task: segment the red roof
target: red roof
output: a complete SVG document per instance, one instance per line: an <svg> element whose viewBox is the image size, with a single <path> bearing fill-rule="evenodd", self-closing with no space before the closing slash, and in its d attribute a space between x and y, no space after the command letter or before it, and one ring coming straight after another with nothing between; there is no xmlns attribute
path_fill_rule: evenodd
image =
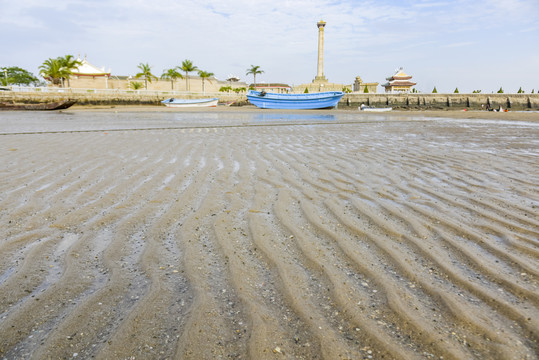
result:
<svg viewBox="0 0 539 360"><path fill-rule="evenodd" d="M386 87L395 86L413 86L417 84L415 83L410 81L402 80L394 80L387 83L382 85L382 86Z"/></svg>

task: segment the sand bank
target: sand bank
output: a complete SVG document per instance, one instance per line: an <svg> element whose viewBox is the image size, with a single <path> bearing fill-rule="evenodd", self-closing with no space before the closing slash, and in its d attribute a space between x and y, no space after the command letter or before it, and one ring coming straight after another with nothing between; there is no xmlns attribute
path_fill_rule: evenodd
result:
<svg viewBox="0 0 539 360"><path fill-rule="evenodd" d="M101 126L87 131L45 131L56 118L46 118L43 133L32 132L15 122L0 122L0 223L0 358L197 359L363 359L532 359L537 357L539 320L538 262L539 254L539 172L539 127L533 121L538 114L524 114L513 122L429 120L407 111L392 118L369 118L352 121L345 113L332 123L241 126L223 126L219 115L211 125L108 131L105 125L122 119L115 112L129 112L130 121L143 123L153 110L119 108L76 110L61 115L64 126L87 130L89 112ZM468 112L441 112L445 116L471 116ZM243 116L254 109L243 109L231 116ZM508 116L513 113L495 113L490 116Z"/></svg>

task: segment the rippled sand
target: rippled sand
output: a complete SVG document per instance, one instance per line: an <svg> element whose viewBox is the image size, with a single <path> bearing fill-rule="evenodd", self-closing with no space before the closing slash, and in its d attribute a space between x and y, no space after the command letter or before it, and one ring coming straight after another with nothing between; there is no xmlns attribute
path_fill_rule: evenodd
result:
<svg viewBox="0 0 539 360"><path fill-rule="evenodd" d="M522 121L432 120L415 117L338 115L333 119L296 117L287 123L285 115L273 115L254 123L252 114L228 112L225 117L189 113L179 121L171 115L76 112L35 118L30 115L5 115L0 124L0 359L60 359L65 358L136 359L536 359L539 349L539 218L539 123Z"/></svg>

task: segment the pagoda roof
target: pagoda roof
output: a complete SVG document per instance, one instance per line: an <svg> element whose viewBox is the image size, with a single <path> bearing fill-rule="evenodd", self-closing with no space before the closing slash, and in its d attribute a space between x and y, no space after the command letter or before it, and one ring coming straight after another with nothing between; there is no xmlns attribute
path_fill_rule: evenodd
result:
<svg viewBox="0 0 539 360"><path fill-rule="evenodd" d="M413 86L417 84L414 82L409 81L405 80L392 80L387 83L382 85L383 87L402 86Z"/></svg>
<svg viewBox="0 0 539 360"><path fill-rule="evenodd" d="M89 63L86 59L82 60L79 57L77 60L81 62L81 65L77 68L75 68L72 72L73 75L86 76L106 76L104 75L110 76L110 70L106 73L104 66L103 68L99 68Z"/></svg>
<svg viewBox="0 0 539 360"><path fill-rule="evenodd" d="M398 69L393 76L386 78L386 80L407 80L412 78L412 76L407 74L404 72L402 67Z"/></svg>

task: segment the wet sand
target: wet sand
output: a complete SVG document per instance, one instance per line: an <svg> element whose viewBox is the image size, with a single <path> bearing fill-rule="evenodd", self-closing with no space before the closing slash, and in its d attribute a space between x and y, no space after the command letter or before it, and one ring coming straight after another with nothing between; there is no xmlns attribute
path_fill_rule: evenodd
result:
<svg viewBox="0 0 539 360"><path fill-rule="evenodd" d="M536 359L539 349L539 209L539 126L537 113L401 112L388 115L358 115L344 111L302 112L289 122L282 113L269 111L253 121L253 109L173 112L148 108L76 109L59 114L0 113L0 359L88 358L116 359Z"/></svg>

